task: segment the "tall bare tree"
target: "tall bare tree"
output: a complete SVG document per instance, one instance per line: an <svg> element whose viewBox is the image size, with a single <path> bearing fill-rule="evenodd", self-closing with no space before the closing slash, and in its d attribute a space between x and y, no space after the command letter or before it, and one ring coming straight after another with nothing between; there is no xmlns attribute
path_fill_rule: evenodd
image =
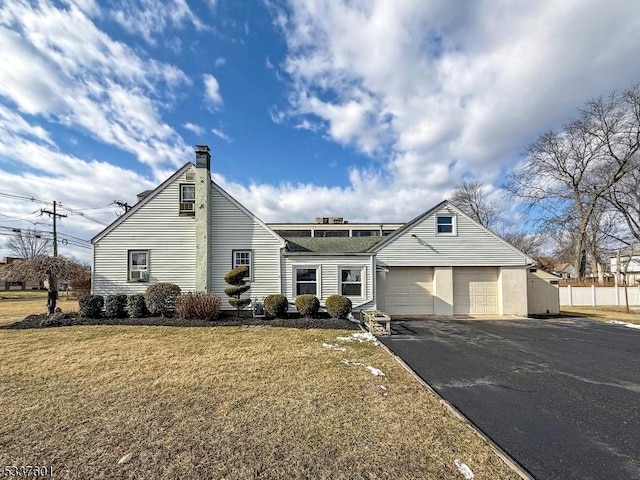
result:
<svg viewBox="0 0 640 480"><path fill-rule="evenodd" d="M48 283L48 297L47 306L49 315L55 312L58 295L57 284L56 279L63 279L68 280L81 279L86 276L87 267L64 257L58 257L38 256L27 260L17 261L0 268L0 279L12 281L40 280L47 277Z"/></svg>
<svg viewBox="0 0 640 480"><path fill-rule="evenodd" d="M599 98L589 101L581 111L579 117L566 125L561 131L544 133L528 148L523 165L510 174L507 187L511 194L524 199L531 209L535 209L542 222L564 223L574 215L576 226L572 257L580 278L585 276L586 236L598 205L633 169L640 146L640 87L636 86L621 92L615 92L605 98Z"/></svg>
<svg viewBox="0 0 640 480"><path fill-rule="evenodd" d="M7 242L6 246L11 253L16 257L25 260L29 260L36 257L50 255L52 248L52 243L50 238L46 237L39 231L31 229L19 229Z"/></svg>
<svg viewBox="0 0 640 480"><path fill-rule="evenodd" d="M488 228L495 227L500 218L500 211L496 203L490 200L486 193L486 186L480 181L466 181L458 185L451 196L450 201L468 215L482 225Z"/></svg>

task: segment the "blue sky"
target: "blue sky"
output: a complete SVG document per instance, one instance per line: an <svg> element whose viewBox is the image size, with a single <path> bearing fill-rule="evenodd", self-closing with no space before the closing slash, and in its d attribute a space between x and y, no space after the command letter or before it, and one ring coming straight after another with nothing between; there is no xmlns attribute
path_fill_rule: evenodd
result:
<svg viewBox="0 0 640 480"><path fill-rule="evenodd" d="M108 223L117 215L114 199L133 203L137 192L154 187L193 156L193 144L209 144L213 154L213 178L265 221L309 221L320 215L338 215L353 221L406 221L444 199L462 179L484 180L488 193L501 202L517 224L520 220L516 204L502 200L501 186L505 173L516 166L524 148L542 132L563 125L587 99L640 81L640 64L634 61L640 48L640 22L632 0L580 0L520 2L494 0L465 3L426 1L269 0L240 2L227 0L118 0L107 2L88 0L3 0L0 11L0 195L0 213L0 234L11 228L50 228L37 211L45 205L15 197L25 196L57 201L76 210L60 221L60 231L86 240L104 227L77 212ZM61 244L61 253L88 260L89 249Z"/></svg>

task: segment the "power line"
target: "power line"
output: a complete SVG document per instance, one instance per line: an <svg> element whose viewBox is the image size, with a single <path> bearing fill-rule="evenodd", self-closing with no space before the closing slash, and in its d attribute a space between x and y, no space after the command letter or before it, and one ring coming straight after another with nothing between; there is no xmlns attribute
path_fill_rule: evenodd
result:
<svg viewBox="0 0 640 480"><path fill-rule="evenodd" d="M58 206L62 209L69 212L83 217L91 221L107 226L108 223L84 213L82 210L68 207L59 202L58 201ZM13 194L5 192L0 192L0 196L8 198L24 200L48 205L52 202L34 197L32 197L21 195ZM105 206L97 207L92 207L88 209L96 209L105 208L113 204L113 202Z"/></svg>

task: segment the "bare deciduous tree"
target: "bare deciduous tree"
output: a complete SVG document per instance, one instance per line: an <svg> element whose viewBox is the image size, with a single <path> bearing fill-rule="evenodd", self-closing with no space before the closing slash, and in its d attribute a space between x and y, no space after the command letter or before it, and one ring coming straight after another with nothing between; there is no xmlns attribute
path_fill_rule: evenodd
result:
<svg viewBox="0 0 640 480"><path fill-rule="evenodd" d="M16 257L24 260L28 260L40 256L46 256L51 253L52 243L50 238L44 236L36 230L30 229L16 231L18 232L8 240L6 245L10 252Z"/></svg>
<svg viewBox="0 0 640 480"><path fill-rule="evenodd" d="M562 223L574 216L576 225L573 249L572 262L579 270L578 276L583 279L585 272L585 258L587 239L587 232L595 214L598 204L633 170L640 145L640 87L635 86L622 92L614 92L609 97L592 100L582 109L578 118L568 124L560 131L543 133L529 148L522 166L510 174L507 187L510 193L525 200L529 207L536 210L543 222Z"/></svg>
<svg viewBox="0 0 640 480"><path fill-rule="evenodd" d="M527 232L510 230L511 231L505 231L501 233L502 238L517 248L522 252L533 258L539 257L542 255L545 242L545 238L539 234L525 233Z"/></svg>
<svg viewBox="0 0 640 480"><path fill-rule="evenodd" d="M457 185L450 199L451 202L472 218L482 225L488 228L494 227L500 219L500 212L496 204L487 197L486 192L486 187L481 181L469 181Z"/></svg>
<svg viewBox="0 0 640 480"><path fill-rule="evenodd" d="M48 300L47 305L49 315L55 312L58 293L57 286L57 279L71 280L86 277L86 267L64 257L58 257L38 256L27 260L16 261L0 268L0 278L9 281L13 281L40 280L47 277L48 285Z"/></svg>

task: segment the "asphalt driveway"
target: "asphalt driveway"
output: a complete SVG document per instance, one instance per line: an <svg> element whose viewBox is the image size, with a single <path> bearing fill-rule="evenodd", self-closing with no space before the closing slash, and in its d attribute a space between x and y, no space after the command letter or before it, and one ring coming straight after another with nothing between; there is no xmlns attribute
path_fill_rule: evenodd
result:
<svg viewBox="0 0 640 480"><path fill-rule="evenodd" d="M399 322L394 325L391 337L381 337L382 342L398 355L428 383L538 479L640 479L640 330L582 319L558 320L527 320L432 320Z"/></svg>

